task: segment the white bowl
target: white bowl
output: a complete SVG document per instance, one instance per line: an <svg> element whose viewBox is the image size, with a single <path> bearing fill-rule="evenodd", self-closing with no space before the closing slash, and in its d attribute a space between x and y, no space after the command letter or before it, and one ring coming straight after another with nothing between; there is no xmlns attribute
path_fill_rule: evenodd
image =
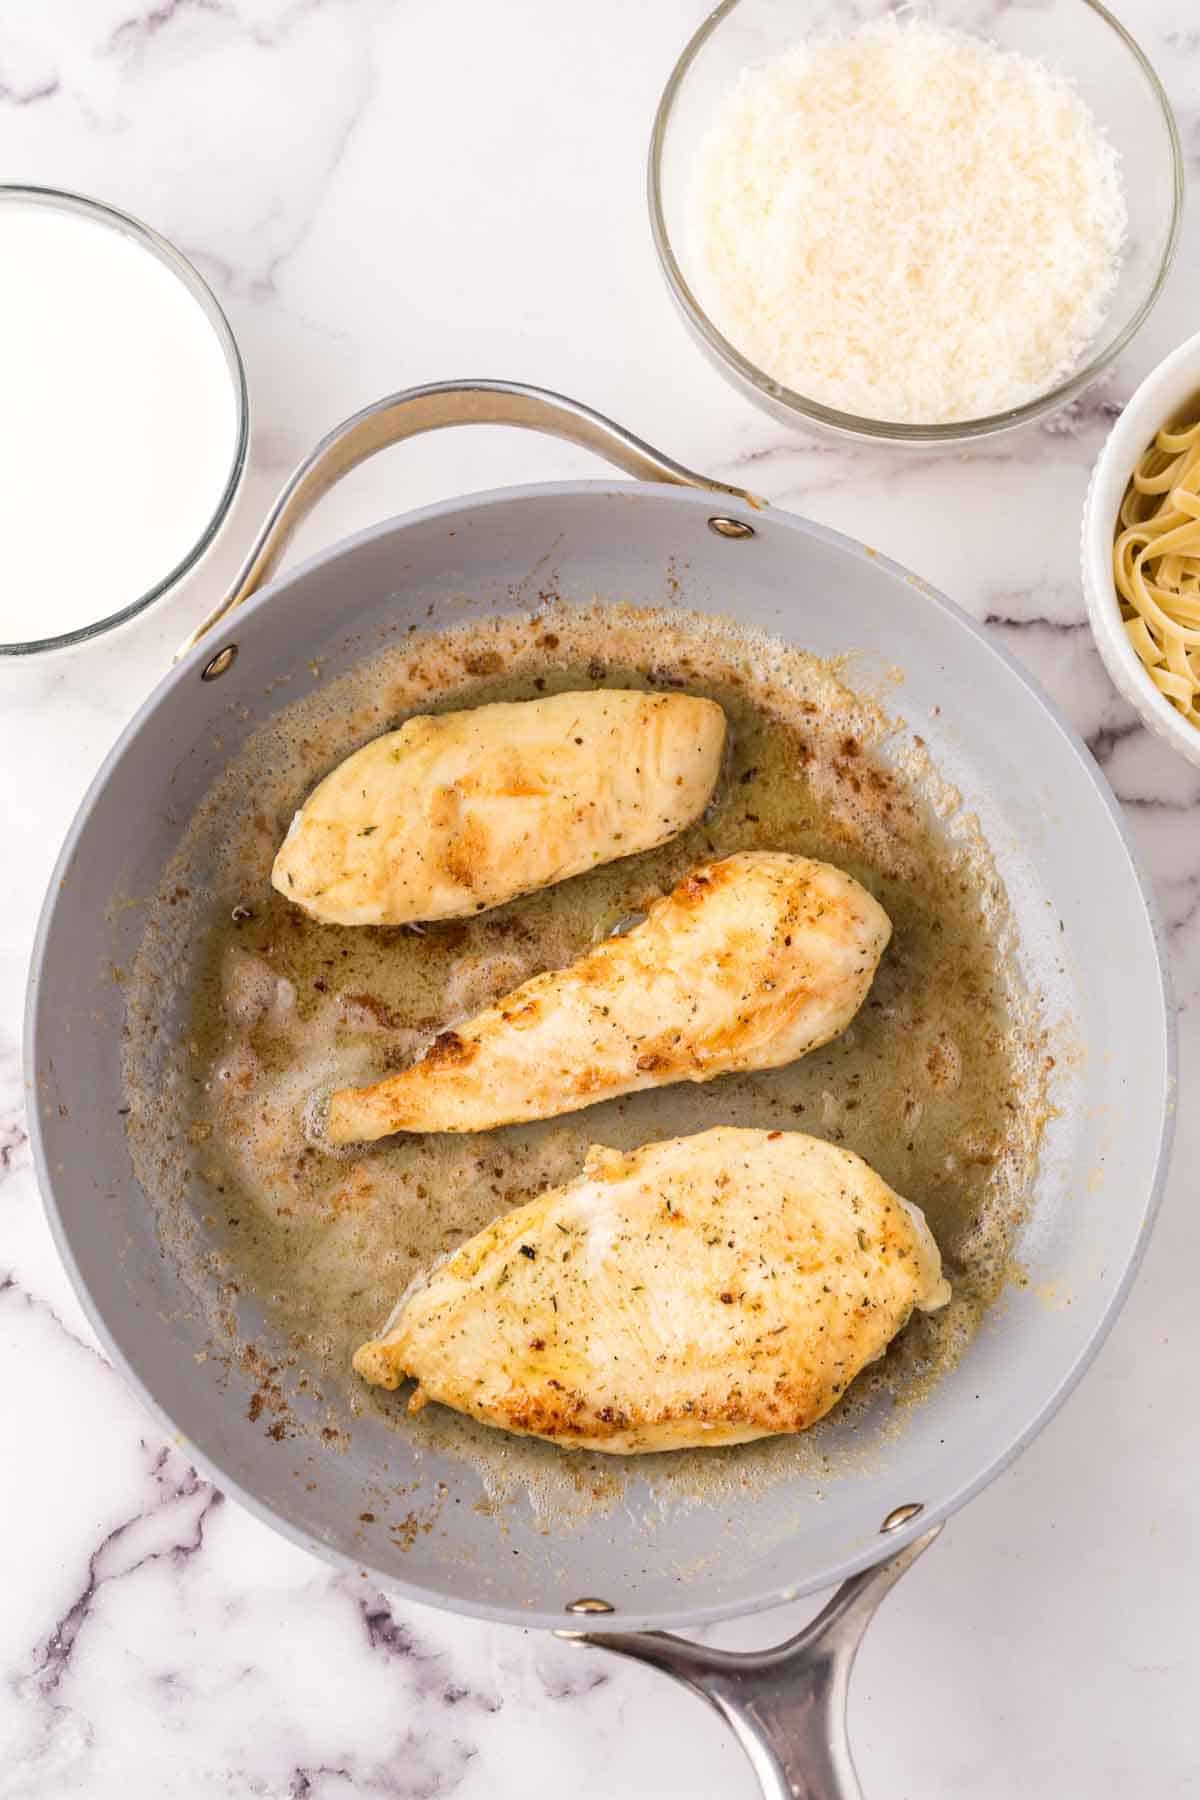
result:
<svg viewBox="0 0 1200 1800"><path fill-rule="evenodd" d="M1149 679L1124 630L1113 573L1112 550L1118 510L1135 463L1163 424L1191 397L1200 393L1200 337L1199 333L1180 345L1144 379L1116 421L1095 464L1083 512L1081 547L1082 580L1094 637L1110 677L1150 730L1200 768L1200 730L1185 719Z"/></svg>

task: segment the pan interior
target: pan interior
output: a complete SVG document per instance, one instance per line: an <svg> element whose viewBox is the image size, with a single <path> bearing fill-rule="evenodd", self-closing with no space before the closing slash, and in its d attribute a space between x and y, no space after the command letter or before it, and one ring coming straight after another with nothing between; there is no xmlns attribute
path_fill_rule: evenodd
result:
<svg viewBox="0 0 1200 1800"><path fill-rule="evenodd" d="M380 634L328 642L282 687L270 663L260 603L240 631L239 680L214 733L196 720L168 830L141 851L136 942L120 905L109 920L133 951L123 969L129 1142L145 1205L118 1259L144 1310L149 1247L158 1324L192 1365L162 1402L208 1455L312 1542L424 1593L474 1607L552 1612L580 1592L603 1592L629 1618L736 1609L765 1578L781 1589L823 1577L829 1553L860 1556L892 1503L936 1497L939 1440L967 1384L1001 1379L995 1344L1055 1311L1039 1291L1039 1256L1062 1263L1065 1186L1078 1181L1079 1110L1051 1124L1015 1265L1008 1253L1031 1192L1048 1067L1057 1107L1081 1081L1078 996L1055 937L1057 898L1006 807L1004 761L972 738L970 710L927 700L894 648L839 668L822 659L855 648L843 629L832 643L813 588L819 563L860 587L963 630L887 570L798 529L787 533L809 580L791 579L789 636L820 654L787 647L770 620L771 583L714 620L704 578L643 544L641 577L598 604L563 543L534 600L480 565L475 585L391 584L416 522L348 548L338 574L358 577L356 623ZM806 1128L856 1148L930 1215L956 1280L953 1311L915 1324L829 1421L800 1439L624 1463L503 1437L435 1408L409 1421L395 1398L371 1395L344 1374L349 1348L378 1325L411 1273L505 1207L576 1170L588 1142L628 1145L721 1122ZM868 1006L845 1038L790 1070L631 1097L557 1122L469 1139L402 1142L353 1161L306 1155L296 1118L308 1088L347 1068L369 1074L414 1053L425 1036L537 969L561 963L700 859L744 846L826 855L866 881L892 914L897 934ZM682 840L469 923L409 934L316 927L273 896L265 875L290 813L316 779L358 743L416 710L600 684L681 687L720 698L735 730L732 757L715 806ZM264 972L276 995L267 1014L231 1025L227 990L252 993ZM978 1457L1003 1408L958 1419L955 1451ZM328 561L284 584L292 601L329 583ZM252 1076L231 1107L229 1074ZM447 540L435 511L429 548Z"/></svg>
<svg viewBox="0 0 1200 1800"><path fill-rule="evenodd" d="M214 1309L214 1352L265 1372L253 1402L276 1443L302 1429L292 1418L295 1383L317 1379L332 1400L331 1429L368 1407L421 1455L435 1444L470 1461L498 1509L520 1496L551 1532L621 1500L632 1478L662 1494L788 1480L847 1454L847 1419L756 1447L658 1456L645 1466L511 1438L437 1409L411 1419L398 1399L346 1378L353 1348L381 1327L405 1285L502 1211L575 1176L591 1143L625 1148L722 1123L803 1129L853 1147L928 1213L954 1281L951 1306L913 1319L888 1357L852 1389L847 1410L866 1414L889 1394L910 1400L955 1361L1001 1284L1031 1178L1043 1089L1037 1005L1019 987L1004 894L979 833L961 810L939 819L929 799L936 780L920 747L898 739L889 765L876 752L890 731L883 711L852 695L828 665L696 614L554 604L528 616L423 634L281 712L224 774L167 870L130 983L129 1128L143 1181L159 1198L160 1231L176 1257L197 1254L206 1274L197 1291L215 1296L234 1283L239 1303ZM785 1069L645 1092L538 1124L471 1135L404 1136L356 1155L319 1151L307 1127L310 1095L406 1064L439 1033L534 974L566 963L707 859L743 849L782 850L834 860L872 888L892 918L895 936L862 1014L837 1041ZM719 699L731 724L731 752L719 793L701 821L672 842L471 919L410 931L329 927L307 917L270 887L270 865L293 813L317 779L361 742L423 707L443 708L605 685L685 689ZM156 1021L165 912L175 944L180 906L194 916L201 943L181 961L172 949L171 977L193 973L195 1001L165 1089ZM264 1306L271 1329L247 1340L239 1321L243 1296ZM376 1521L394 1516L386 1488L363 1497ZM303 1340L280 1364L278 1337Z"/></svg>

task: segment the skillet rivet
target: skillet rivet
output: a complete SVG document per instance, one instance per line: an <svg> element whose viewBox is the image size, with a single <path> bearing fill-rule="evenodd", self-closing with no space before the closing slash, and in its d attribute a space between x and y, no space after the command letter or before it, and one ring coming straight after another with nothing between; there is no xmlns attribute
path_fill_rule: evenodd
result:
<svg viewBox="0 0 1200 1800"><path fill-rule="evenodd" d="M571 1614L611 1614L615 1610L613 1606L605 1600L593 1597L583 1597L568 1604L565 1610Z"/></svg>
<svg viewBox="0 0 1200 1800"><path fill-rule="evenodd" d="M238 645L230 644L214 655L201 671L202 681L212 681L225 674L233 666L238 654Z"/></svg>
<svg viewBox="0 0 1200 1800"><path fill-rule="evenodd" d="M899 1529L924 1511L924 1503L907 1503L898 1506L888 1513L880 1528L880 1533L891 1533Z"/></svg>
<svg viewBox="0 0 1200 1800"><path fill-rule="evenodd" d="M709 518L707 522L710 530L716 534L728 539L746 539L755 537L755 529L745 522L729 516L718 515Z"/></svg>

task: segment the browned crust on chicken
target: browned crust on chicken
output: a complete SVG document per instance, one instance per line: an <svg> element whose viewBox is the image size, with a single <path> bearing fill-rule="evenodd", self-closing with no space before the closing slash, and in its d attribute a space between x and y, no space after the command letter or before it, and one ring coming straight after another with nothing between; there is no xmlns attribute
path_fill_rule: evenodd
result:
<svg viewBox="0 0 1200 1800"><path fill-rule="evenodd" d="M725 716L717 703L692 695L599 689L415 718L354 751L319 784L296 816L273 865L272 883L287 899L326 923L397 924L468 916L604 863L661 845L700 816L716 788L725 740Z"/></svg>
<svg viewBox="0 0 1200 1800"><path fill-rule="evenodd" d="M731 1071L778 1067L820 1046L845 1028L865 998L892 928L882 908L856 880L831 865L781 853L744 851L699 868L652 906L643 925L597 946L564 970L538 975L438 1040L423 1060L372 1085L333 1093L327 1127L332 1142L368 1141L399 1131L480 1131L508 1123L549 1117L617 1095L680 1080L703 1081Z"/></svg>
<svg viewBox="0 0 1200 1800"><path fill-rule="evenodd" d="M949 1298L937 1250L923 1218L854 1154L803 1134L721 1128L631 1152L592 1149L582 1176L507 1215L469 1241L404 1302L390 1331L357 1351L354 1366L366 1380L390 1389L415 1376L414 1409L434 1399L508 1431L620 1454L740 1441L808 1428L837 1402L857 1373L882 1353L915 1307L933 1309Z"/></svg>

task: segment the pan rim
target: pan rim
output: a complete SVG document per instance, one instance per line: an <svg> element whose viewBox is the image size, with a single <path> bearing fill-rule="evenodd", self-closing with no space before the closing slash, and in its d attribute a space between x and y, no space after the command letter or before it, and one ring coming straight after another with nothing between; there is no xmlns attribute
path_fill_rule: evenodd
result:
<svg viewBox="0 0 1200 1800"><path fill-rule="evenodd" d="M1014 1462L1052 1419L1087 1371L1116 1321L1141 1266L1161 1204L1176 1124L1177 1028L1166 937L1153 890L1114 792L1077 731L1019 661L989 638L965 609L903 565L852 537L774 506L757 512L722 500L722 513L745 514L758 530L775 524L824 543L898 579L968 632L1037 702L1106 811L1125 856L1149 927L1158 975L1156 998L1162 1010L1164 1077L1156 1153L1135 1242L1119 1278L1109 1291L1076 1357L1026 1421L964 1481L925 1505L914 1520L832 1565L791 1580L781 1577L736 1601L667 1611L627 1611L589 1625L589 1632L696 1627L753 1614L823 1590L891 1555L957 1511ZM201 641L157 683L118 736L86 789L54 864L38 918L31 952L24 1013L23 1062L32 1158L51 1235L89 1324L108 1359L163 1433L211 1483L298 1547L344 1572L368 1578L396 1599L494 1623L552 1630L576 1623L564 1609L518 1608L460 1596L399 1578L322 1541L224 1473L217 1459L190 1441L160 1405L139 1371L116 1343L81 1274L57 1200L36 1102L40 981L60 885L108 778L145 722L181 683L212 659L215 642ZM338 540L273 579L244 604L247 616L281 600L289 587L362 543L463 511L521 500L605 495L626 502L635 497L711 509L714 497L706 492L653 483L588 479L514 485L458 495L389 518Z"/></svg>

